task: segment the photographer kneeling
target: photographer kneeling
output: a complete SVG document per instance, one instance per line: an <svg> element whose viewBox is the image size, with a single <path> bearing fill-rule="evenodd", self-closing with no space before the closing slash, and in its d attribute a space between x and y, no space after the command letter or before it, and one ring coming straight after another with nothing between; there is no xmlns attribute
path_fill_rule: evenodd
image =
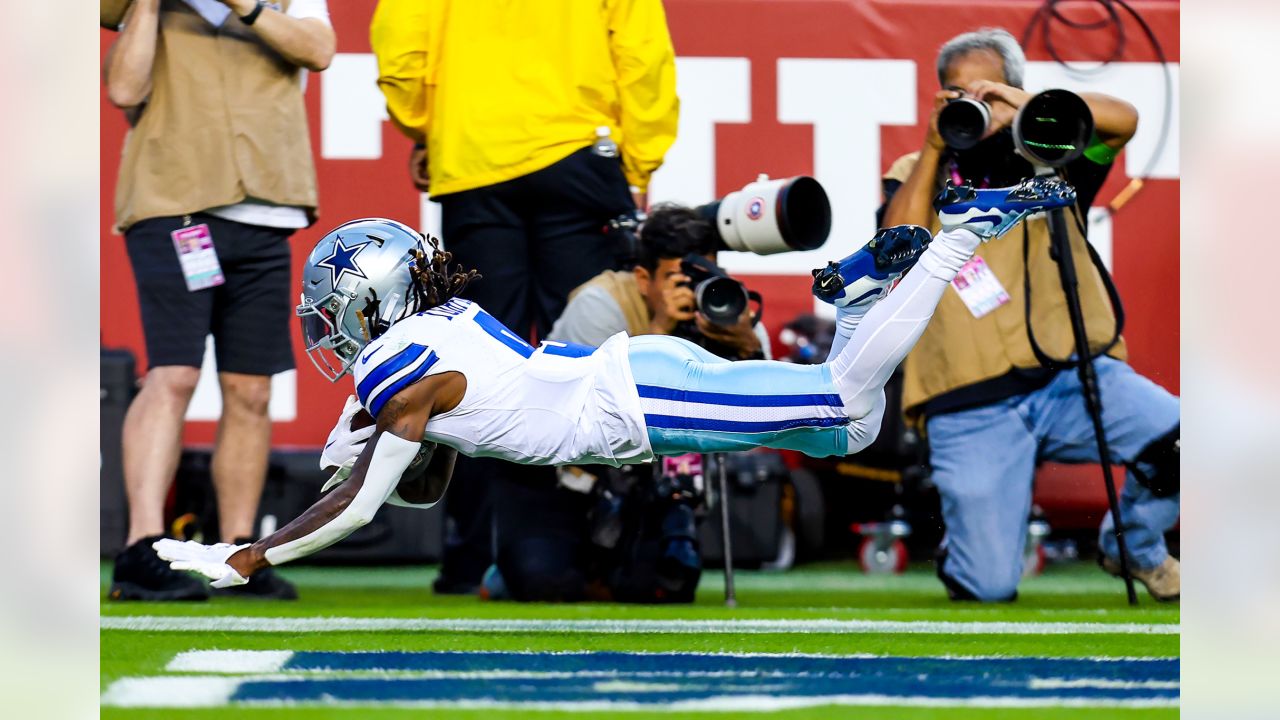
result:
<svg viewBox="0 0 1280 720"><path fill-rule="evenodd" d="M946 534L937 572L953 599L1012 600L1021 577L1034 470L1039 461L1098 462L1098 452L1076 370L1043 365L1031 338L1049 357L1065 360L1074 353L1073 335L1045 218L1033 216L1009 231L1006 242L985 244L951 284L924 335L904 363L904 407L909 417L925 420L935 486L940 490ZM1082 156L1058 170L1077 190L1078 206L1066 224L1079 282L1079 296L1102 399L1102 419L1115 463L1130 467L1120 500L1131 570L1157 600L1177 600L1180 590L1178 561L1168 554L1162 534L1178 520L1180 400L1124 363L1127 353L1119 334L1108 279L1085 239L1083 216L1109 173L1115 156L1135 133L1138 113L1127 102L1096 93L1081 94L1094 118L1095 137ZM1026 59L1016 40L1004 30L985 29L952 38L940 50L937 66L940 89L922 151L898 158L884 178L885 201L879 225L916 224L938 228L932 200L948 180L978 188L1004 188L1032 175L1035 169L1015 151L1009 124L1032 95L1021 88ZM938 121L944 107L968 108L982 118L968 135ZM1099 536L1102 566L1117 575L1117 548L1108 513Z"/></svg>

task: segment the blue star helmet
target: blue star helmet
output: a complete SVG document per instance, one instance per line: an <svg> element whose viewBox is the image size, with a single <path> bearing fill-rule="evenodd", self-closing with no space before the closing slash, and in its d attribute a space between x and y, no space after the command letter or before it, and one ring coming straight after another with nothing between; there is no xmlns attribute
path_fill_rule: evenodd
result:
<svg viewBox="0 0 1280 720"><path fill-rule="evenodd" d="M362 349L396 322L417 312L421 295L413 268L433 256L435 241L429 246L421 234L402 223L380 218L368 218L348 222L332 230L319 241L307 259L302 274L301 302L296 309L307 353L318 370L333 383L349 371Z"/></svg>

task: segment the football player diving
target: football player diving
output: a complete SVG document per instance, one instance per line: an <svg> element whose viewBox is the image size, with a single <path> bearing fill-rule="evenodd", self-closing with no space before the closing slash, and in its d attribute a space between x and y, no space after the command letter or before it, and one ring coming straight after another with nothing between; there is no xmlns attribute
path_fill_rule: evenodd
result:
<svg viewBox="0 0 1280 720"><path fill-rule="evenodd" d="M298 518L251 545L210 545L166 539L154 543L158 554L175 569L199 572L220 588L244 583L257 570L305 557L341 540L371 520L384 502L428 508L443 496L457 453L539 465L641 463L660 455L736 451L760 447L796 450L815 457L850 455L870 445L879 430L885 406L884 385L924 331L947 286L983 241L997 237L1025 215L1074 203L1075 190L1057 178L1036 178L1006 189L946 188L935 203L943 224L936 238L919 226L887 227L855 253L814 273L813 294L837 307L837 331L827 362L817 366L764 361L728 362L679 337L615 335L597 349L547 341L535 349L474 303L456 297L478 274L452 266L450 254L407 226L382 218L344 223L321 239L305 263L299 316L308 353L319 371L335 382L352 373L359 405L350 400L325 452L326 463L341 466L325 488L334 488ZM377 422L360 432L351 422L361 409Z"/></svg>

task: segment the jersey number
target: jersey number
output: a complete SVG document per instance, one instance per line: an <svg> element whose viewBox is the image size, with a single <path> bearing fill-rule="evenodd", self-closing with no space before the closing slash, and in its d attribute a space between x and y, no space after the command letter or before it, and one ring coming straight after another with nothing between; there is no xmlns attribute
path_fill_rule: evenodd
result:
<svg viewBox="0 0 1280 720"><path fill-rule="evenodd" d="M536 351L529 343L513 333L497 320L485 311L481 310L475 315L474 319L486 333L498 341L526 359L532 356ZM596 348L572 343L564 343L552 341L545 341L540 348L544 354L572 358L585 357L595 352Z"/></svg>

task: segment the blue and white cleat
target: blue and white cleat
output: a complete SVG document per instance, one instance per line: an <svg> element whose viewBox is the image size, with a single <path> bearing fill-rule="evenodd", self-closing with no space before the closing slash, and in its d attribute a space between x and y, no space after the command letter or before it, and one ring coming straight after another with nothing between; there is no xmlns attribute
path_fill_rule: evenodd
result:
<svg viewBox="0 0 1280 720"><path fill-rule="evenodd" d="M838 307L846 307L861 303L873 303L888 293L893 284L903 273L914 265L932 240L930 232L925 228L914 225L901 225L879 230L865 246L839 262L830 262L825 268L814 270L813 293L818 299Z"/></svg>
<svg viewBox="0 0 1280 720"><path fill-rule="evenodd" d="M1055 176L1037 176L1009 188L975 189L967 185L956 186L950 183L937 195L933 203L944 231L963 227L975 233L985 241L1001 236L1026 216L1040 211L1072 206L1076 201L1076 192L1070 184Z"/></svg>

